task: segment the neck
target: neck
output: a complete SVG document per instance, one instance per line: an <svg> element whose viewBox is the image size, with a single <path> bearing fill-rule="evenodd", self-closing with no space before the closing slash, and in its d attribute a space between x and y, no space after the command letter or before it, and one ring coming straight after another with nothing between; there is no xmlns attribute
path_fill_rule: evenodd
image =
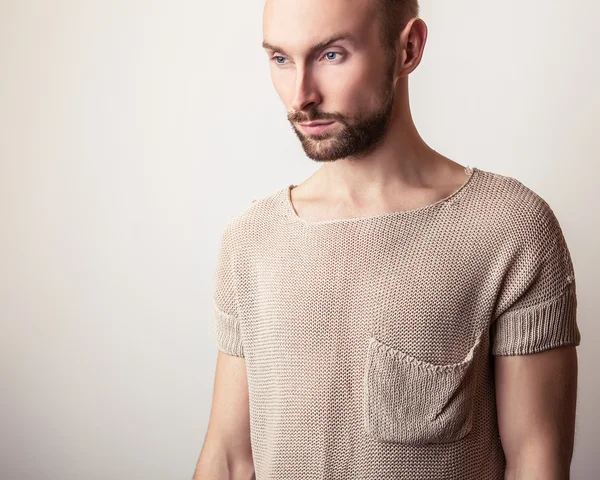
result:
<svg viewBox="0 0 600 480"><path fill-rule="evenodd" d="M395 100L387 134L375 150L360 158L349 157L335 161L324 163L313 176L313 181L325 188L341 188L345 190L354 190L378 184L382 185L392 182L399 182L409 184L417 184L433 170L443 163L445 158L440 155L427 145L420 135L413 121L409 103L407 79L403 78L397 82Z"/></svg>

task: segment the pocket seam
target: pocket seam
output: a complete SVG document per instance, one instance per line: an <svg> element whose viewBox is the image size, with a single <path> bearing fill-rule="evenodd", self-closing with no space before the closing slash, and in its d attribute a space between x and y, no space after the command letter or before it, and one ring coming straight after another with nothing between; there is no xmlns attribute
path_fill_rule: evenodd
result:
<svg viewBox="0 0 600 480"><path fill-rule="evenodd" d="M373 335L369 335L369 343L374 344L377 351L382 352L392 357L397 361L407 363L417 367L429 370L433 370L437 373L447 373L458 370L463 370L470 365L474 357L474 353L481 341L482 334L480 334L464 359L459 362L451 364L434 364L417 358L401 350L391 346L383 342Z"/></svg>

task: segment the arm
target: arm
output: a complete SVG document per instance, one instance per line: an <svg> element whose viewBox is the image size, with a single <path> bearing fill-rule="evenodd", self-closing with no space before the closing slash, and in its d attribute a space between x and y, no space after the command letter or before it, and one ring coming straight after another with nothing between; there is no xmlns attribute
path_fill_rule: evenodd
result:
<svg viewBox="0 0 600 480"><path fill-rule="evenodd" d="M505 480L562 480L569 479L570 465L573 451L574 437L578 362L575 346L565 346L527 355L498 356L494 357L498 421L502 445L506 456Z"/></svg>
<svg viewBox="0 0 600 480"><path fill-rule="evenodd" d="M217 359L212 404L208 427L205 439L196 468L193 480L253 480L255 476L250 441L248 390L247 383L245 358L227 354L219 349Z"/></svg>

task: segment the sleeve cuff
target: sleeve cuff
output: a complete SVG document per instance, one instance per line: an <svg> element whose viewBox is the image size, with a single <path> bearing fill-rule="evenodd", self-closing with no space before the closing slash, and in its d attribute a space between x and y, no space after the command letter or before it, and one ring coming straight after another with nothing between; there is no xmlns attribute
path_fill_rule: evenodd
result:
<svg viewBox="0 0 600 480"><path fill-rule="evenodd" d="M219 309L213 300L213 307L215 324L216 342L218 348L228 354L241 357L244 357L244 352L243 348L239 323L239 320L232 316L227 314Z"/></svg>
<svg viewBox="0 0 600 480"><path fill-rule="evenodd" d="M576 346L580 344L581 337L576 318L577 306L577 299L574 280L567 287L558 297L537 305L506 312L495 320L493 327L493 342L491 350L491 355L519 355L536 353L553 348L564 346Z"/></svg>

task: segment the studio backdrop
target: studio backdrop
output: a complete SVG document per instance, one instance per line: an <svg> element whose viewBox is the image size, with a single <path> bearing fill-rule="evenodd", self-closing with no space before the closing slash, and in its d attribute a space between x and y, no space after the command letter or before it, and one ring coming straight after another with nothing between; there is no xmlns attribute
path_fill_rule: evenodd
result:
<svg viewBox="0 0 600 480"><path fill-rule="evenodd" d="M189 0L0 0L0 320L1 430L0 477L9 480L158 480L191 478L205 435L210 408L216 355L211 294L219 238L226 223L256 199L307 177L320 166L304 155L270 79L267 55L261 48L263 1L213 2ZM598 374L600 333L597 300L599 215L600 89L599 1L552 2L506 0L501 2L421 0L421 15L430 29L422 63L410 77L411 107L418 130L431 147L457 162L517 178L548 201L561 224L572 255L577 281L580 325L578 411L572 478L578 480L600 478L598 447L600 382Z"/></svg>

